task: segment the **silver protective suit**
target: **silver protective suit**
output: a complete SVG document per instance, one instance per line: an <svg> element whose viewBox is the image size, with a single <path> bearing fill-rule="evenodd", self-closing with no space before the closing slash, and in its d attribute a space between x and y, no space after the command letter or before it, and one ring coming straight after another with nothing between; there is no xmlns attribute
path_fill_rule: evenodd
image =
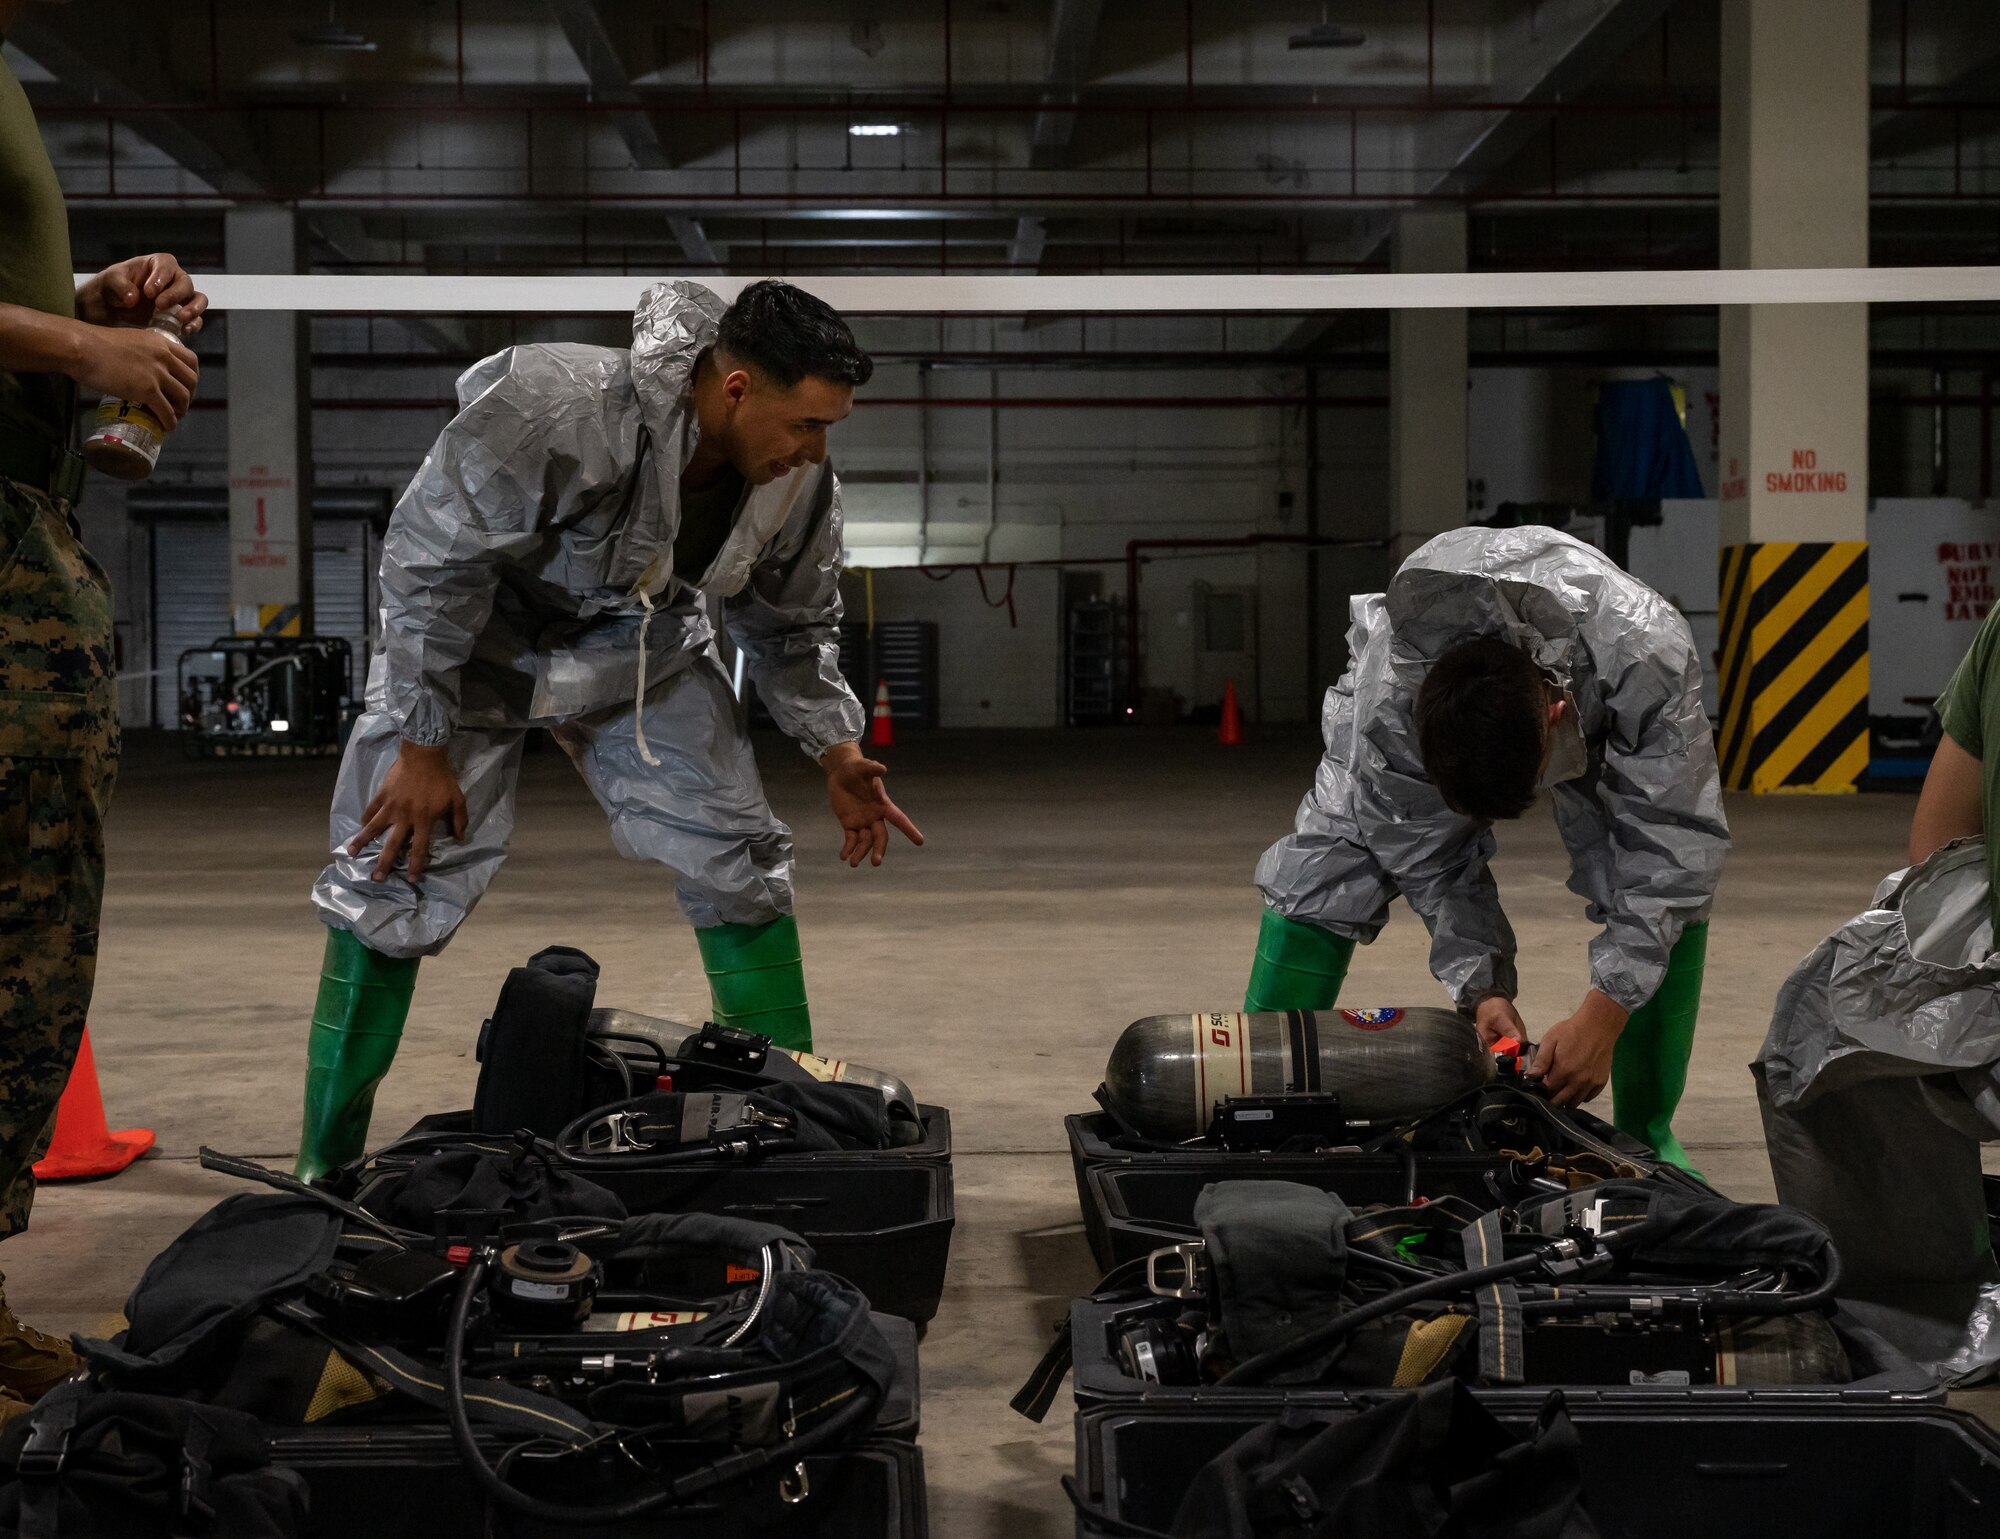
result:
<svg viewBox="0 0 2000 1539"><path fill-rule="evenodd" d="M1590 947L1591 983L1630 1011L1654 996L1681 930L1707 917L1729 841L1711 732L1701 701L1702 672L1689 627L1671 604L1595 550L1550 528L1453 530L1426 543L1401 566L1385 592L1353 599L1349 668L1324 699L1325 752L1292 834L1275 843L1257 864L1256 881L1268 905L1284 916L1366 943L1382 930L1393 897L1402 894L1431 930L1431 970L1460 1005L1516 992L1515 941L1488 867L1496 845L1491 827L1452 812L1423 772L1414 717L1415 700L1430 661L1460 642L1490 634L1520 643L1573 700L1583 751L1548 794L1572 863L1571 886L1603 929Z"/></svg>
<svg viewBox="0 0 2000 1539"><path fill-rule="evenodd" d="M438 952L496 875L511 835L519 758L526 729L549 726L605 809L618 850L674 869L679 901L693 924L761 923L791 911L791 837L767 805L734 695L717 659L703 594L721 600L723 621L774 719L811 757L860 735L865 715L838 669L842 513L839 483L827 464L809 464L747 492L728 537L696 588L672 574L681 473L698 444L691 385L697 359L713 340L724 306L707 288L681 281L649 288L637 307L630 351L572 344L514 346L476 364L458 380L459 413L441 434L396 508L382 554L382 632L361 716L343 759L330 820L331 859L312 890L323 920L391 956ZM440 838L419 892L399 874L383 884L370 880L375 853L345 854L402 743L446 744L470 811L465 839Z"/></svg>
<svg viewBox="0 0 2000 1539"><path fill-rule="evenodd" d="M2000 1138L2000 950L1996 950L1984 842L1960 840L1880 884L1869 907L1813 949L1779 993L1767 1038L1753 1066L1779 1200L1810 1212L1829 1227L1843 1261L1843 1299L1859 1318L1944 1377L1961 1383L1989 1375L2000 1362L2000 1270L1991 1248L1979 1145Z"/></svg>

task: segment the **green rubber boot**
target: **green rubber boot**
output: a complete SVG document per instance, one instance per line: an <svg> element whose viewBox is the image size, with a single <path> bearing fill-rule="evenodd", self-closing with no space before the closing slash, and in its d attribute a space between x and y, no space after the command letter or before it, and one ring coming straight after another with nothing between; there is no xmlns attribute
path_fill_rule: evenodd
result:
<svg viewBox="0 0 2000 1539"><path fill-rule="evenodd" d="M1264 911L1244 1007L1247 1012L1331 1009L1335 1004L1356 943L1317 926L1289 919L1267 907Z"/></svg>
<svg viewBox="0 0 2000 1539"><path fill-rule="evenodd" d="M779 1047L803 1051L813 1048L797 924L789 914L761 925L727 924L695 930L711 991L713 1017L716 1023L766 1035Z"/></svg>
<svg viewBox="0 0 2000 1539"><path fill-rule="evenodd" d="M1631 1015L1615 1046L1612 1075L1615 1127L1653 1148L1662 1160L1699 1175L1672 1129L1672 1119L1686 1086L1704 973L1707 923L1687 927L1671 952L1666 973L1655 996Z"/></svg>
<svg viewBox="0 0 2000 1539"><path fill-rule="evenodd" d="M364 1149L376 1089L389 1070L407 1018L419 960L395 958L372 951L348 931L330 927L309 1037L303 1123L295 1175L306 1181L360 1156Z"/></svg>

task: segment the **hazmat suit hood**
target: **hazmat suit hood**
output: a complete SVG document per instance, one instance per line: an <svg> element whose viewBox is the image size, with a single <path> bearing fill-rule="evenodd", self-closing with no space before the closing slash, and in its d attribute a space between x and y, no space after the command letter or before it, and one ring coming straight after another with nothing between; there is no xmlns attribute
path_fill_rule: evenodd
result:
<svg viewBox="0 0 2000 1539"><path fill-rule="evenodd" d="M1436 537L1411 555L1383 592L1353 599L1349 670L1328 693L1322 715L1326 747L1313 790L1299 807L1294 833L1266 851L1255 877L1267 903L1279 913L1364 942L1380 931L1394 896L1404 895L1432 930L1432 970L1461 1005L1516 992L1515 941L1488 867L1496 844L1491 828L1452 812L1427 777L1416 738L1415 701L1431 662L1452 646L1488 634L1522 645L1573 701L1585 751L1582 771L1547 792L1572 863L1570 886L1604 930L1591 945L1591 983L1630 1011L1653 997L1682 929L1706 919L1728 843L1717 763L1701 696L1702 669L1687 622L1670 603L1594 549L1551 528L1507 529L1464 528Z"/></svg>
<svg viewBox="0 0 2000 1539"><path fill-rule="evenodd" d="M635 309L629 368L646 430L664 442L673 438L684 413L691 409L691 384L698 359L713 343L726 308L712 290L693 283L677 282L654 285L645 291ZM696 433L686 433L686 451L692 453Z"/></svg>

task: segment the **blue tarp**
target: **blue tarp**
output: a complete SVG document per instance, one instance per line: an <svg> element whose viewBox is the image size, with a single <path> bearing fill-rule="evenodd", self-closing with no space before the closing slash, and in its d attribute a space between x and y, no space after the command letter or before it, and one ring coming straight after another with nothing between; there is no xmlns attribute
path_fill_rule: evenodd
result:
<svg viewBox="0 0 2000 1539"><path fill-rule="evenodd" d="M1592 491L1593 502L1701 498L1704 494L1695 457L1675 404L1670 383L1662 377L1647 380L1605 382L1600 385L1596 422L1596 449Z"/></svg>

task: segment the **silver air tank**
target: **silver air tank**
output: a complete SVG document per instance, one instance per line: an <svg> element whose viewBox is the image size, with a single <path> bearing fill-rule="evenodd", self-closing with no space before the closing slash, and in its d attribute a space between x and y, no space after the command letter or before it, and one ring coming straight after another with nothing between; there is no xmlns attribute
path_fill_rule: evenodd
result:
<svg viewBox="0 0 2000 1539"><path fill-rule="evenodd" d="M1494 1074L1494 1064L1470 1021L1450 1009L1389 1007L1316 1012L1204 1013L1150 1016L1128 1026L1112 1050L1104 1077L1109 1111L1143 1137L1174 1141L1197 1138L1207 1131L1218 1103L1230 1098L1325 1091L1339 1095L1343 1118L1352 1123L1386 1123L1424 1115L1485 1084Z"/></svg>
<svg viewBox="0 0 2000 1539"><path fill-rule="evenodd" d="M774 1049L796 1063L815 1079L823 1082L856 1085L876 1090L883 1098L892 1116L911 1122L919 1121L916 1098L905 1083L890 1073L846 1060L834 1059L790 1049Z"/></svg>
<svg viewBox="0 0 2000 1539"><path fill-rule="evenodd" d="M771 1052L789 1059L810 1077L823 1082L857 1085L878 1091L893 1117L918 1123L917 1097L902 1080L890 1073L864 1065L776 1047L774 1043ZM589 1014L589 1033L634 1037L655 1043L666 1057L678 1058L694 1030L686 1024L614 1008L596 1008Z"/></svg>

